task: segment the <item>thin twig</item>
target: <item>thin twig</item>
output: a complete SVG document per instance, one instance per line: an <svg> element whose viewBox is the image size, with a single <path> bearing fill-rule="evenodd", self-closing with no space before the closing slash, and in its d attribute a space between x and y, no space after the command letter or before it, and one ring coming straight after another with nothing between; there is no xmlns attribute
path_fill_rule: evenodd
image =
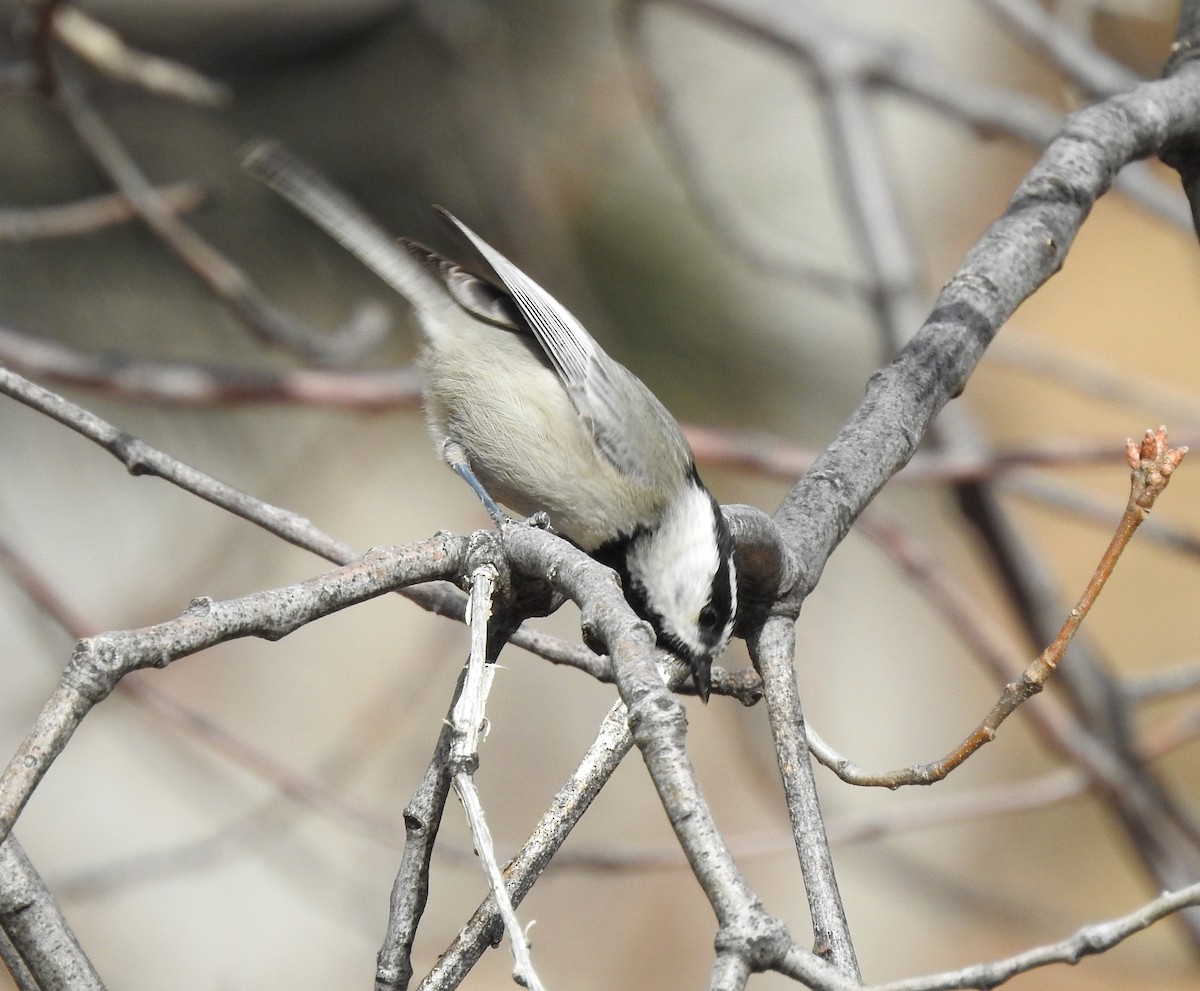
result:
<svg viewBox="0 0 1200 991"><path fill-rule="evenodd" d="M1079 487L1045 475L1021 472L1002 479L1000 491L1069 516L1074 520L1087 522L1106 529L1113 527L1114 510L1101 499ZM1139 539L1191 557L1200 557L1200 533L1183 524L1163 518L1150 518L1144 522L1139 533Z"/></svg>
<svg viewBox="0 0 1200 991"><path fill-rule="evenodd" d="M369 411L412 409L419 404L420 384L416 367L408 366L382 371L343 371L313 368L279 369L250 369L210 363L154 360L110 351L93 352L0 326L0 361L25 375L86 388L127 401L174 407L275 403ZM920 452L895 478L900 484L924 484L995 477L1024 469L1110 462L1119 457L1106 441L1065 437L1048 437L996 449L985 455L971 456L950 452ZM684 429L699 463L792 480L810 468L820 452L765 433L685 424Z"/></svg>
<svg viewBox="0 0 1200 991"><path fill-rule="evenodd" d="M63 0L35 0L31 5L34 9L34 23L31 35L30 46L33 61L36 68L34 80L35 89L45 95L53 94L58 86L58 75L54 60L51 42L54 20L57 9L62 6Z"/></svg>
<svg viewBox="0 0 1200 991"><path fill-rule="evenodd" d="M98 416L0 365L0 392L53 419L97 444L118 459L132 475L148 475L162 478L202 499L336 563L346 563L356 557L353 549L319 530L306 518L243 493L134 437Z"/></svg>
<svg viewBox="0 0 1200 991"><path fill-rule="evenodd" d="M136 219L136 212L126 197L116 192L89 197L61 205L0 210L0 242L17 243L46 239L75 237ZM204 201L204 190L192 183L177 183L155 189L155 194L165 210L176 215L193 211Z"/></svg>
<svg viewBox="0 0 1200 991"><path fill-rule="evenodd" d="M466 676L451 716L454 731L449 756L453 786L466 814L476 850L508 936L514 960L513 978L520 986L543 991L543 986L533 966L524 928L518 920L495 855L495 848L473 777L479 763L479 743L485 728L485 705L496 670L488 657L488 628L492 612L494 588L499 574L492 564L483 564L473 569L467 621L471 631L471 644Z"/></svg>
<svg viewBox="0 0 1200 991"><path fill-rule="evenodd" d="M1072 936L1057 943L1037 947L1009 957L948 972L875 985L862 991L957 991L961 989L993 988L1020 974L1055 963L1075 964L1087 956L1103 953L1162 919L1190 907L1200 905L1200 882L1172 892L1167 892L1123 916L1083 926Z"/></svg>
<svg viewBox="0 0 1200 991"><path fill-rule="evenodd" d="M211 79L180 63L138 51L128 46L117 33L77 7L64 4L57 10L53 19L54 32L61 41L78 56L109 77L122 82L133 83L149 92L206 106L221 106L228 102L231 94L226 84Z"/></svg>
<svg viewBox="0 0 1200 991"><path fill-rule="evenodd" d="M1027 812L1081 797L1097 784L1095 776L1086 769L1064 767L1041 775L953 792L927 794L918 802L895 804L864 813L835 813L825 817L825 829L832 844L863 843L906 832ZM687 862L678 846L654 848L610 850L582 850L559 855L555 862L559 870L593 871L602 873L677 870L687 867ZM1200 704L1187 709L1169 722L1158 723L1137 741L1136 749L1147 760L1157 759L1200 737ZM795 848L795 836L791 833L761 833L733 836L729 846L739 858L773 856ZM811 752L835 765L844 759L833 751L810 724L804 727Z"/></svg>
<svg viewBox="0 0 1200 991"><path fill-rule="evenodd" d="M519 905L623 759L633 746L625 706L618 701L604 718L594 740L567 781L558 792L521 849L503 871L508 894L514 905ZM454 986L463 979L486 949L497 942L503 931L495 901L490 895L476 910L420 986L424 990Z"/></svg>
<svg viewBox="0 0 1200 991"><path fill-rule="evenodd" d="M866 281L857 275L834 272L818 264L790 257L765 225L756 225L731 203L728 190L709 179L705 169L694 167L701 153L689 139L687 128L680 125L671 92L665 80L654 71L656 63L648 49L647 32L642 29L641 15L650 4L635 2L621 6L627 16L622 21L629 49L637 58L637 65L643 84L634 91L645 100L647 117L656 124L656 133L675 171L683 181L682 188L690 200L694 213L750 267L770 277L785 279L809 287L830 297L851 298L866 296L868 290Z"/></svg>
<svg viewBox="0 0 1200 991"><path fill-rule="evenodd" d="M1166 419L1190 426L1200 422L1200 401L1194 391L1169 385L1160 375L1137 376L1127 367L1117 367L1099 357L1074 348L1049 343L1029 333L1016 332L1010 325L989 350L987 362L1049 379L1056 389L1065 388L1084 396L1143 410L1152 409Z"/></svg>
<svg viewBox="0 0 1200 991"><path fill-rule="evenodd" d="M382 945L377 955L375 985L376 991L406 991L413 975L412 952L417 930L427 905L431 861L450 788L452 775L449 757L454 731L451 715L463 687L466 671L465 666L459 676L446 717L443 721L431 758L415 791L404 809L405 845L390 897L388 920Z"/></svg>
<svg viewBox="0 0 1200 991"><path fill-rule="evenodd" d="M1023 38L1051 64L1062 71L1090 97L1105 97L1121 92L1142 81L1138 75L1090 43L1084 36L1069 28L1049 11L1030 0L979 0L984 7Z"/></svg>
<svg viewBox="0 0 1200 991"><path fill-rule="evenodd" d="M748 642L752 656L762 675L770 723L796 849L802 873L814 935L814 952L834 965L842 975L858 983L861 978L848 921L838 887L808 748L805 722L792 659L795 646L794 617L774 615Z"/></svg>
<svg viewBox="0 0 1200 991"><path fill-rule="evenodd" d="M417 408L420 396L419 374L413 365L381 371L345 371L317 368L252 369L211 363L153 360L110 351L86 351L50 338L36 337L0 327L0 361L30 377L87 388L130 402L147 402L169 407L202 407L265 403L278 403L372 411Z"/></svg>
<svg viewBox="0 0 1200 991"><path fill-rule="evenodd" d="M785 6L765 4L755 0L671 0L672 5L700 14L810 67L834 51L863 85L907 97L951 120L959 121L984 136L1006 135L1040 150L1060 134L1065 120L1054 108L1023 93L996 87L954 74L943 67L929 51L831 15L826 7L796 0ZM746 260L769 273L797 279L819 290L844 295L850 290L872 292L869 282L849 276L824 273L805 266L781 266L777 259L766 258L736 212L724 206L726 192L707 188L702 170L693 167L697 156L685 154L686 145L661 89L650 88L652 118L658 121L665 145L701 217ZM1137 203L1181 229L1192 226L1186 205L1147 166L1136 162L1114 177L1114 187ZM630 4L630 36L637 40L638 19L652 4L639 0Z"/></svg>
<svg viewBox="0 0 1200 991"><path fill-rule="evenodd" d="M345 362L359 356L381 340L387 329L378 309L359 310L355 322L329 333L320 333L304 325L270 301L244 273L161 203L151 182L112 129L85 98L77 82L58 86L58 102L77 137L116 188L126 197L147 227L245 323L264 343L280 347L314 361L329 363Z"/></svg>
<svg viewBox="0 0 1200 991"><path fill-rule="evenodd" d="M836 762L834 769L842 780L855 785L895 788L904 785L927 785L942 780L980 748L994 739L998 728L1020 705L1041 691L1061 660L1069 644L1105 585L1122 553L1186 453L1188 448L1171 449L1167 444L1165 428L1160 427L1157 431L1147 430L1139 446L1132 440L1128 442L1127 457L1131 470L1131 490L1126 509L1106 550L1077 603L1068 616L1054 641L1024 670L1019 679L1007 684L999 700L975 730L953 751L939 760L880 774L868 773L845 759Z"/></svg>
<svg viewBox="0 0 1200 991"><path fill-rule="evenodd" d="M1131 702L1153 701L1176 695L1190 694L1200 690L1200 662L1190 661L1167 670L1126 680L1123 685L1123 690Z"/></svg>
<svg viewBox="0 0 1200 991"><path fill-rule="evenodd" d="M957 580L937 565L928 549L910 537L874 505L859 518L858 526L920 590L929 603L987 670L993 680L1000 685L1006 684L1019 668L1020 655L1015 645L980 612L977 599ZM1099 744L1090 740L1088 731L1059 705L1032 707L1026 713L1033 731L1046 746L1073 759L1081 752L1092 752ZM819 761L835 771L852 768L852 762L838 754L809 728L810 744ZM1090 760L1085 766L1094 767L1098 762Z"/></svg>

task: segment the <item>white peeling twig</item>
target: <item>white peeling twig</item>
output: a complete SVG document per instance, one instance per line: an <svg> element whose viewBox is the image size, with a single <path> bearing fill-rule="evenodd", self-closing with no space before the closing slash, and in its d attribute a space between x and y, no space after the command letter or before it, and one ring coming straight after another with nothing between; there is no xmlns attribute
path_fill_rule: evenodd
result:
<svg viewBox="0 0 1200 991"><path fill-rule="evenodd" d="M533 967L525 934L509 897L495 853L492 839L472 776L478 765L478 745L485 726L484 708L494 675L494 665L487 663L488 624L497 572L491 565L482 565L473 571L467 617L471 632L471 647L466 677L459 698L452 711L451 718L455 733L450 752L451 765L454 769L453 786L466 814L475 845L509 938L510 946L514 959L513 978L518 985L538 991L543 991L543 986Z"/></svg>
<svg viewBox="0 0 1200 991"><path fill-rule="evenodd" d="M491 614L491 601L497 574L495 567L484 565L475 569L471 578L471 593L467 607L466 620L471 632L471 644L467 672L462 691L451 713L451 720L456 732L451 748L450 759L455 767L472 773L478 762L479 737L482 731L485 705L494 674L494 667L486 663L487 629Z"/></svg>
<svg viewBox="0 0 1200 991"><path fill-rule="evenodd" d="M227 102L230 94L226 85L206 77L187 66L170 60L138 51L128 46L117 33L75 6L63 6L55 12L54 29L60 40L77 55L113 78L139 85L151 92L204 105L218 106Z"/></svg>

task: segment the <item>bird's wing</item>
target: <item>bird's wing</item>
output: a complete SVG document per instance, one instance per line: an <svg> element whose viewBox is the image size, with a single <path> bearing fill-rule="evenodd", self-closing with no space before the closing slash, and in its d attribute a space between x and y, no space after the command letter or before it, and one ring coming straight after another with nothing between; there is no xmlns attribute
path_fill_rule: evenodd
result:
<svg viewBox="0 0 1200 991"><path fill-rule="evenodd" d="M401 237L398 243L431 275L443 286L455 303L472 316L502 329L530 337L531 331L508 293L494 284L476 275L457 263L418 242Z"/></svg>
<svg viewBox="0 0 1200 991"><path fill-rule="evenodd" d="M586 421L600 451L626 476L645 484L662 477L685 473L692 467L692 453L676 421L639 379L604 352L570 312L503 255L445 210L438 212L473 245L496 276L557 372L578 414ZM630 409L641 411L640 422L630 422Z"/></svg>
<svg viewBox="0 0 1200 991"><path fill-rule="evenodd" d="M245 157L244 166L255 176L290 202L302 213L337 240L404 297L420 312L436 313L443 304L445 293L439 279L427 267L415 263L409 253L396 247L391 236L369 217L357 204L275 141L262 141L254 145Z"/></svg>

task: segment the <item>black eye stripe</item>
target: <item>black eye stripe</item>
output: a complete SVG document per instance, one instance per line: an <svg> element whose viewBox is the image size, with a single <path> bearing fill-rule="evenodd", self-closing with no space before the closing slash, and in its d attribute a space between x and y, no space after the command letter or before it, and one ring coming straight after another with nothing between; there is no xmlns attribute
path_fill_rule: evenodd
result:
<svg viewBox="0 0 1200 991"><path fill-rule="evenodd" d="M713 517L713 531L717 549L717 562L709 597L698 616L699 631L703 645L711 650L722 643L728 622L732 618L734 598L731 569L734 546L732 538L718 504L709 496ZM667 630L663 617L650 603L647 589L629 570L628 558L630 545L650 532L648 527L640 526L631 535L623 535L591 551L592 557L618 572L627 599L638 615L652 623L659 636L660 643L681 656L688 656L691 650L678 637Z"/></svg>
<svg viewBox="0 0 1200 991"><path fill-rule="evenodd" d="M705 625L706 638L714 647L724 633L725 620L732 617L733 605L733 593L730 568L733 552L733 541L717 503L712 499L714 518L714 533L718 549L718 560L709 601L701 612L701 622ZM706 611L717 618L711 626L704 622Z"/></svg>

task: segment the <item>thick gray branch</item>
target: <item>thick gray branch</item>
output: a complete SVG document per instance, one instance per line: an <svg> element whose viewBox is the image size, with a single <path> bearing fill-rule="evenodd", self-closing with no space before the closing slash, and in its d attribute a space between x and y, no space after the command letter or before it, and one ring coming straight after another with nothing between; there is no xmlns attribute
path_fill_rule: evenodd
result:
<svg viewBox="0 0 1200 991"><path fill-rule="evenodd" d="M14 837L10 835L0 846L0 928L6 940L3 956L18 981L32 980L39 991L103 991L104 985L67 924L46 886ZM16 954L16 959L9 961L9 951Z"/></svg>
<svg viewBox="0 0 1200 991"><path fill-rule="evenodd" d="M196 598L177 619L136 630L109 632L80 641L57 686L0 778L0 839L6 837L35 788L91 708L109 694L124 675L146 667L164 667L178 659L223 642L249 636L277 640L305 624L343 608L417 582L449 579L461 573L468 540L443 534L409 547L373 550L357 562L305 582L225 601Z"/></svg>
<svg viewBox="0 0 1200 991"><path fill-rule="evenodd" d="M1193 132L1200 117L1200 88L1190 79L1179 77L1146 84L1069 117L1062 131L1017 189L1004 214L990 226L937 298L931 316L897 358L870 378L866 397L830 445L787 497L775 516L805 570L795 605L815 584L828 557L860 513L891 475L909 461L934 417L963 387L991 340L1019 305L1057 271L1094 202L1110 187L1117 172L1129 162L1158 153L1169 141Z"/></svg>

